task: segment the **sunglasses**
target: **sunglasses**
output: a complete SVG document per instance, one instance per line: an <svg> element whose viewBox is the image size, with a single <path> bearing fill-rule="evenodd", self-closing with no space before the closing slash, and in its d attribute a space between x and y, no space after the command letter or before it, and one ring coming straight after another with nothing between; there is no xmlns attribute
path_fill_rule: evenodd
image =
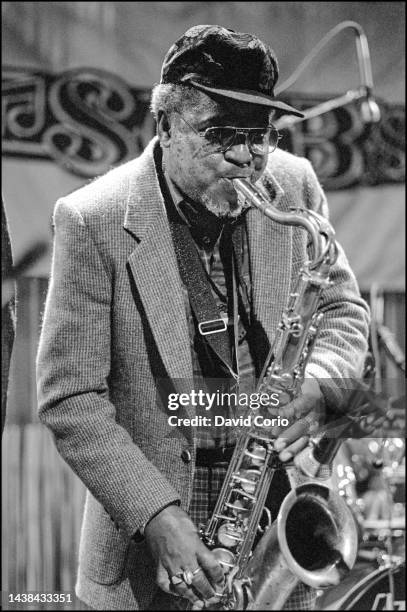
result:
<svg viewBox="0 0 407 612"><path fill-rule="evenodd" d="M210 127L201 132L197 130L179 113L175 111L192 130L207 141L208 145L215 148L219 152L224 153L233 146L242 142L242 137L244 137L244 142L253 154L262 155L275 150L281 137L278 131L274 126L270 125L264 128L245 128L229 126L218 126Z"/></svg>

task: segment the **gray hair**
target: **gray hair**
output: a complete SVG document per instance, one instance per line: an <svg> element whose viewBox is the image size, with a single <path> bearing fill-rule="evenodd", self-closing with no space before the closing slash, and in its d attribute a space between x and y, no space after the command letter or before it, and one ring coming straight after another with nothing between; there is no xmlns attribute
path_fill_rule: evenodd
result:
<svg viewBox="0 0 407 612"><path fill-rule="evenodd" d="M164 111L170 117L175 112L182 113L187 110L196 109L204 110L205 107L214 103L196 89L190 86L177 84L159 84L154 86L151 97L150 109L156 121L157 120L159 111Z"/></svg>
<svg viewBox="0 0 407 612"><path fill-rule="evenodd" d="M175 112L182 114L186 111L203 112L213 109L220 104L212 98L193 87L188 85L174 84L158 84L153 87L151 98L150 109L156 121L158 120L158 113L163 110L170 119ZM273 108L259 106L259 114L264 112L270 121L275 112ZM232 108L236 108L237 104L236 100L223 100L222 105L229 104ZM248 103L241 103L247 107Z"/></svg>

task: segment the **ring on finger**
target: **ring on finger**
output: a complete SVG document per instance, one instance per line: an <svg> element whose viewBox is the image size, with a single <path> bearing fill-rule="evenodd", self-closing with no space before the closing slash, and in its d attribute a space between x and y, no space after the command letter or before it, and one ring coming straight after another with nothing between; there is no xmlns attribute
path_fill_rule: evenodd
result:
<svg viewBox="0 0 407 612"><path fill-rule="evenodd" d="M171 576L170 581L173 586L176 586L184 582L184 579L183 574L178 574Z"/></svg>
<svg viewBox="0 0 407 612"><path fill-rule="evenodd" d="M192 571L190 570L184 570L182 576L183 574L183 579L185 583L189 586L193 583L192 582L194 575Z"/></svg>
<svg viewBox="0 0 407 612"><path fill-rule="evenodd" d="M184 582L188 585L191 585L194 577L203 569L199 566L194 570L184 570L182 574Z"/></svg>

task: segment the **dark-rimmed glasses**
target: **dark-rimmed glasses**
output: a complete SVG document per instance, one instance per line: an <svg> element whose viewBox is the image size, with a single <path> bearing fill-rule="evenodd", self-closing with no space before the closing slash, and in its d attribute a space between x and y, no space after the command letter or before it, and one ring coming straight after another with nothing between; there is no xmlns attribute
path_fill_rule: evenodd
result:
<svg viewBox="0 0 407 612"><path fill-rule="evenodd" d="M206 140L208 145L215 148L217 152L225 153L233 146L239 142L238 137L245 136L245 143L253 154L262 155L272 152L277 148L278 142L281 138L277 129L272 125L262 128L246 128L230 126L217 126L209 127L202 131L196 130L179 112L175 111L194 132Z"/></svg>

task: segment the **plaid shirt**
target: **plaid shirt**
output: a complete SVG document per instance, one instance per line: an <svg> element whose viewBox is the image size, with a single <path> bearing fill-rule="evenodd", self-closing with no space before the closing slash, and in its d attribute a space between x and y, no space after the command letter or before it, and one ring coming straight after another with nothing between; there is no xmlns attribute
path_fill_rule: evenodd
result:
<svg viewBox="0 0 407 612"><path fill-rule="evenodd" d="M185 201L167 175L166 180L175 206L180 216L190 228L199 255L208 277L214 299L221 317L227 319L233 331L233 299L227 290L224 266L228 264L222 252L222 239L225 227L223 222L210 216L202 221L202 216L195 222L196 210ZM250 320L251 298L251 282L248 243L244 224L243 226L240 260L241 264L237 285L240 295L240 306L239 315L239 336L237 347L236 369L239 375L239 393L250 393L254 391L255 377L255 369L244 322ZM197 427L197 447L204 448L231 446L235 443L238 431L230 427L203 427ZM198 385L203 379L202 363L197 345L197 331L191 307L187 288L183 286L186 310L190 333L190 343L194 375ZM231 393L230 379L221 380L222 375L220 374L204 382L211 392L222 391ZM217 414L227 417L233 417L233 406L223 406L211 407L211 417ZM235 349L233 332L230 335L231 350ZM198 407L197 414L208 415L203 408L201 412ZM232 258L232 252L230 248L226 256ZM242 223L243 219L237 219L233 224Z"/></svg>

